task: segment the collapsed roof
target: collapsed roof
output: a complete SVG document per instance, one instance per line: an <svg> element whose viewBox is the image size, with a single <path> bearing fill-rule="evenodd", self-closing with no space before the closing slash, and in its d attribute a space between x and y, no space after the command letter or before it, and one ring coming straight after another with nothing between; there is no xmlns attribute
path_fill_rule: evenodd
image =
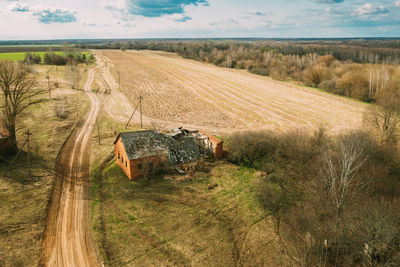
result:
<svg viewBox="0 0 400 267"><path fill-rule="evenodd" d="M120 133L119 136L122 140L126 152L129 160L155 156L159 156L163 155L167 156L169 162L174 165L190 162L196 160L202 156L202 152L198 144L197 144L194 136L188 135L189 131L184 134L165 134L155 131L136 131L134 132L128 132Z"/></svg>

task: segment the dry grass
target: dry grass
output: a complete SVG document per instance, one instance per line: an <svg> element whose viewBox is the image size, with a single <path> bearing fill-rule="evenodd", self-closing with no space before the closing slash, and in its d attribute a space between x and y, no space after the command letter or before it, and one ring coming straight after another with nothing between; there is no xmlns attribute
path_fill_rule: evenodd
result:
<svg viewBox="0 0 400 267"><path fill-rule="evenodd" d="M268 77L262 77L238 70L231 70L180 58L173 54L161 52L139 51L96 51L111 59L114 80L118 81L118 72L120 73L122 90L129 98L132 104L137 103L137 98L140 94L144 96L144 113L149 119L153 119L191 125L198 128L210 129L214 132L228 132L244 129L264 128L279 131L295 128L313 129L322 123L333 131L339 131L357 128L361 125L363 113L366 105L341 97L311 89L273 80Z"/></svg>
<svg viewBox="0 0 400 267"><path fill-rule="evenodd" d="M93 168L91 182L91 222L98 248L106 266L220 266L231 266L245 264L275 266L283 264L271 220L260 208L253 193L258 174L248 168L240 168L224 163L209 163L210 172L198 172L193 181L180 183L159 179L130 182L116 163L105 159L112 152L115 133L123 129L123 124L114 121L103 111L99 117L101 137L101 142L99 146L96 130L92 138L91 149L92 153L91 160ZM209 189L208 184L219 184L214 189Z"/></svg>
<svg viewBox="0 0 400 267"><path fill-rule="evenodd" d="M263 213L254 197L253 188L258 175L252 170L223 163L211 163L211 173L197 173L193 181L181 183L159 179L130 182L114 161L104 166L104 171L96 170L92 178L92 220L95 236L106 265L113 266L234 266L243 264L253 266L276 266L284 264L277 246L277 238L274 234L271 219ZM210 183L219 185L212 189L207 188Z"/></svg>
<svg viewBox="0 0 400 267"><path fill-rule="evenodd" d="M104 109L100 116L101 145L95 133L92 140L92 163L93 169L91 181L91 220L99 250L106 264L110 266L173 266L177 265L192 266L234 266L239 265L262 266L283 266L286 262L280 250L271 218L264 213L255 199L254 191L258 177L254 171L224 163L212 163L211 172L198 172L193 181L180 183L158 179L130 182L116 163L105 160L113 149L112 143L117 133L122 130L136 104L138 95L144 95L144 106L145 124L149 127L154 123L163 126L180 125L203 129L215 133L229 133L236 130L265 128L283 132L294 127L312 130L322 123L331 127L332 131L356 128L361 124L364 104L311 89L274 81L269 78L257 76L243 71L224 69L180 58L169 53L142 51L95 51L104 67L99 70L112 89L109 95L100 96ZM94 90L103 95L107 88L102 81L97 79ZM121 78L122 92L129 97L129 103L118 89L118 71ZM138 116L133 118L133 128L137 128ZM219 184L214 189L209 189L208 184Z"/></svg>
<svg viewBox="0 0 400 267"><path fill-rule="evenodd" d="M68 84L62 81L62 71L58 68L58 75L55 69L50 71L52 82L59 80L59 88L52 91L52 99L48 101L30 108L19 117L17 124L21 130L17 132L18 142L21 146L25 139L24 132L29 128L32 134L31 139L32 173L34 178L27 178L26 159L26 146L11 171L5 174L8 164L2 161L0 163L0 241L0 266L30 266L37 265L39 261L43 230L47 219L46 209L54 180L54 163L59 149L88 107L87 97L80 91L70 90ZM38 78L39 86L47 86L46 74L49 67L35 66L34 69ZM57 107L61 106L62 101L66 116L60 118L56 116ZM47 94L42 97L48 99Z"/></svg>

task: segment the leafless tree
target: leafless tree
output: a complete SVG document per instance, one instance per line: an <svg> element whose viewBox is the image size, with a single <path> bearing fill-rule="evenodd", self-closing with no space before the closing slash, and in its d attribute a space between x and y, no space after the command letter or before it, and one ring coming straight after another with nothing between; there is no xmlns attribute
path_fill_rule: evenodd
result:
<svg viewBox="0 0 400 267"><path fill-rule="evenodd" d="M22 63L15 63L11 61L0 61L0 87L2 94L2 102L1 106L2 114L1 118L5 126L9 131L12 144L16 147L16 120L18 115L24 110L30 106L43 101L43 99L37 97L46 91L36 88L36 81L35 77L31 72L29 67Z"/></svg>
<svg viewBox="0 0 400 267"><path fill-rule="evenodd" d="M398 237L400 233L400 203L398 199L370 199L364 205L359 207L356 213L357 222L356 227L352 228L354 242L355 241L364 247L362 255L365 261L364 264L367 266L392 266L390 263L397 257L399 245L398 242Z"/></svg>
<svg viewBox="0 0 400 267"><path fill-rule="evenodd" d="M82 78L82 74L79 67L77 63L72 60L70 60L67 65L65 71L65 75L67 79L71 84L73 89L75 89L79 87L80 82Z"/></svg>
<svg viewBox="0 0 400 267"><path fill-rule="evenodd" d="M361 143L356 134L344 137L340 137L336 149L329 149L324 155L321 170L324 186L327 196L328 203L333 207L336 214L335 227L335 244L333 248L336 253L336 259L339 254L338 244L339 246L339 237L346 227L346 223L343 216L346 208L358 198L361 192L365 187L367 182L358 175L359 170L363 165L366 159L365 159Z"/></svg>
<svg viewBox="0 0 400 267"><path fill-rule="evenodd" d="M337 216L340 220L345 207L357 198L359 194L366 184L366 181L362 180L358 175L358 171L363 165L366 159L363 154L363 149L356 135L347 137L341 137L338 142L338 147L335 151L330 149L325 153L321 170L326 191L331 203L337 212Z"/></svg>
<svg viewBox="0 0 400 267"><path fill-rule="evenodd" d="M378 97L378 102L379 106L372 106L368 109L364 115L364 122L372 126L376 131L381 144L386 145L395 143L397 141L398 133L400 125L400 92L396 92L388 89Z"/></svg>

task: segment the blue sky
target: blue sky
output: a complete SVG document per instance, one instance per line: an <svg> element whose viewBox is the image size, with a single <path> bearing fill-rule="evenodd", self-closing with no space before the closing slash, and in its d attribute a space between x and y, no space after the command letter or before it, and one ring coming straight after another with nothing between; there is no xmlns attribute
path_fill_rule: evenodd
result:
<svg viewBox="0 0 400 267"><path fill-rule="evenodd" d="M313 37L400 37L400 0L377 0L373 1L351 0L242 0L96 0L0 0L0 40L86 38L183 38L232 37L264 37L268 38L281 37L286 38Z"/></svg>

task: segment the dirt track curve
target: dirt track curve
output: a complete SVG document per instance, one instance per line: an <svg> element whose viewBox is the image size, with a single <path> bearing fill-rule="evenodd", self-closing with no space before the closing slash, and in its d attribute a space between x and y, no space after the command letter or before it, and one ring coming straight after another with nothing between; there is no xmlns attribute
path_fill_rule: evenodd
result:
<svg viewBox="0 0 400 267"><path fill-rule="evenodd" d="M90 137L100 109L100 102L96 95L91 92L91 86L94 79L95 73L94 69L89 69L88 76L84 89L90 100L91 106L87 116L83 122L70 136L64 144L57 157L56 170L56 179L50 203L47 224L44 236L41 259L41 264L47 266L100 266L96 249L91 237L89 222L89 193L90 151Z"/></svg>

